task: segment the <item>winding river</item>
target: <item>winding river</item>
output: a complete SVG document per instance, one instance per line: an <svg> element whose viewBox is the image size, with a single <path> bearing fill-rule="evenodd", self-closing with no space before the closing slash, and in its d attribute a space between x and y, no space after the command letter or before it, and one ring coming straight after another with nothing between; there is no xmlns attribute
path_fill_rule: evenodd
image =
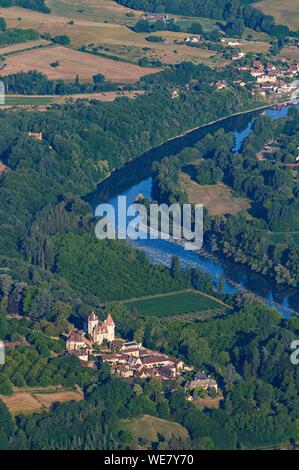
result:
<svg viewBox="0 0 299 470"><path fill-rule="evenodd" d="M262 112L274 119L286 116L289 107L284 107L280 109L268 109L264 111L258 110L229 117L193 130L183 135L170 140L163 144L145 153L136 159L129 162L121 169L115 171L107 178L99 184L97 190L87 197L96 216L96 207L102 202L109 202L117 209L118 196L126 195L128 205L134 202L136 195L140 192L149 199L151 198L152 181L151 176L151 166L154 161L159 161L166 156L178 154L184 147L191 147L208 133L212 133L221 128L228 132L234 132L235 136L234 151L238 151L245 137L250 133L253 119ZM268 277L253 272L245 266L232 262L227 259L210 257L205 253L197 253L189 251L174 243L163 240L138 240L129 242L137 248L145 252L151 260L169 265L172 256L176 255L181 261L182 265L189 265L199 266L211 275L215 284L219 283L220 279L224 279L224 293L235 293L242 288L253 293L260 298L268 305L276 308L285 317L289 317L299 312L299 300L298 289L277 285Z"/></svg>

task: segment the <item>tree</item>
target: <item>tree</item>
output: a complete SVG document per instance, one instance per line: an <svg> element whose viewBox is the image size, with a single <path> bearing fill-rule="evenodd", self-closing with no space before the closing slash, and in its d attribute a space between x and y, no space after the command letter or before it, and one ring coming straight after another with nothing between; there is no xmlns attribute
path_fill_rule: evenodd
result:
<svg viewBox="0 0 299 470"><path fill-rule="evenodd" d="M192 34L196 34L200 35L203 34L203 28L201 24L199 23L192 23L188 29L188 32Z"/></svg>
<svg viewBox="0 0 299 470"><path fill-rule="evenodd" d="M5 19L2 17L0 17L0 30L1 32L6 31L7 27L7 25Z"/></svg>

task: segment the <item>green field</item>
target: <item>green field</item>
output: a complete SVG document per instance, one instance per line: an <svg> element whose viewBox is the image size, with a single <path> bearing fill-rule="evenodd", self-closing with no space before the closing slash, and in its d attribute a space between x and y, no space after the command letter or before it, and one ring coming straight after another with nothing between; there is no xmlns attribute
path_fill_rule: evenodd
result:
<svg viewBox="0 0 299 470"><path fill-rule="evenodd" d="M11 106L24 105L22 106L29 105L46 105L52 103L52 102L54 98L46 97L25 97L17 96L15 97L6 97L5 100L5 104L0 106Z"/></svg>
<svg viewBox="0 0 299 470"><path fill-rule="evenodd" d="M137 310L141 316L154 316L165 317L191 313L198 313L209 310L221 308L225 305L218 300L192 290L171 294L173 293L135 300L125 302L126 305Z"/></svg>

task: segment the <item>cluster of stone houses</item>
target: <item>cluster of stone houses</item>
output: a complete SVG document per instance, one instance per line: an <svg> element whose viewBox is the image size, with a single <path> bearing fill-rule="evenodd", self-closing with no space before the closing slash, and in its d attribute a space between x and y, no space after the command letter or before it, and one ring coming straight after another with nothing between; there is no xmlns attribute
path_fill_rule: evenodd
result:
<svg viewBox="0 0 299 470"><path fill-rule="evenodd" d="M117 374L126 379L133 378L139 378L143 379L150 378L157 378L161 380L166 380L175 379L181 372L184 368L184 363L180 360L151 349L143 347L141 343L131 342L126 343L119 341L113 341L110 346L112 353L104 354L98 354L100 361L111 365L111 369L113 373Z"/></svg>
<svg viewBox="0 0 299 470"><path fill-rule="evenodd" d="M96 367L96 361L110 364L112 372L126 379L133 378L157 378L163 380L168 380L176 378L184 367L184 363L180 360L161 353L157 351L145 348L140 343L132 342L115 341L115 323L109 313L104 321L100 321L97 315L92 311L85 325L84 330L78 331L71 331L67 339L66 344L67 354L77 356L85 365ZM94 352L94 345L102 346L104 342L110 348L105 352Z"/></svg>
<svg viewBox="0 0 299 470"><path fill-rule="evenodd" d="M157 379L164 381L175 379L184 372L193 370L181 360L173 357L145 347L140 343L134 341L130 342L115 339L115 323L109 313L104 321L100 321L97 315L91 311L83 330L79 331L71 331L66 342L66 354L77 356L83 365L96 368L98 363L108 363L111 367L111 372L121 377L131 383L134 383L135 379ZM217 391L217 382L209 375L207 375L203 372L197 372L192 380L187 382L185 388L188 396L191 390L198 388L205 390L213 388ZM94 346L102 346L98 350Z"/></svg>
<svg viewBox="0 0 299 470"><path fill-rule="evenodd" d="M237 67L241 71L248 71L253 78L255 78L256 82L252 92L253 95L257 95L265 97L267 93L275 93L279 95L291 93L294 89L295 85L284 80L294 78L299 72L299 64L286 64L285 67L276 67L272 62L265 65L259 60L254 60L251 65L245 65Z"/></svg>

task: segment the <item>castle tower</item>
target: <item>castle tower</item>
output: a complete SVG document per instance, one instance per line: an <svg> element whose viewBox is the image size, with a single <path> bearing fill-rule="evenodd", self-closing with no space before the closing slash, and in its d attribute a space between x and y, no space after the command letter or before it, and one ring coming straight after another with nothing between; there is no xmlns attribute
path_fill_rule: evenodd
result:
<svg viewBox="0 0 299 470"><path fill-rule="evenodd" d="M88 318L88 325L87 329L88 335L92 337L95 329L98 327L99 321L99 320L96 314L92 311Z"/></svg>
<svg viewBox="0 0 299 470"><path fill-rule="evenodd" d="M110 314L109 313L105 321L105 324L107 328L108 332L107 337L108 341L114 341L115 337L115 324Z"/></svg>

